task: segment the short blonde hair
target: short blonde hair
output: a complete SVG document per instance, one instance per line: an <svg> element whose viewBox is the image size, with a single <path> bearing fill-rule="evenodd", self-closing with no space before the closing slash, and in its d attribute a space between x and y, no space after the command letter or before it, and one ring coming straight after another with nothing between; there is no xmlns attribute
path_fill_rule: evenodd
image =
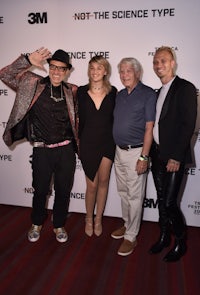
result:
<svg viewBox="0 0 200 295"><path fill-rule="evenodd" d="M177 60L175 52L171 47L167 46L162 46L158 48L157 48L155 52L154 57L157 55L155 54L157 54L164 51L169 53L172 59L175 63L174 69L173 71L175 74L177 67Z"/></svg>

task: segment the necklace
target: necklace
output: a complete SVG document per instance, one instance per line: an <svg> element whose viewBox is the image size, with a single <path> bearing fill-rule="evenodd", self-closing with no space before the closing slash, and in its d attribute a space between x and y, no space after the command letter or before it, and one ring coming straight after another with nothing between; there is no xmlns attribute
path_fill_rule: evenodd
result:
<svg viewBox="0 0 200 295"><path fill-rule="evenodd" d="M57 97L59 98L53 96L53 92L52 83L51 86L51 96L50 96L55 102L59 102L63 100L64 100L63 95L63 88L61 83L61 97Z"/></svg>
<svg viewBox="0 0 200 295"><path fill-rule="evenodd" d="M104 88L102 87L98 87L92 86L92 89L96 90L100 90Z"/></svg>

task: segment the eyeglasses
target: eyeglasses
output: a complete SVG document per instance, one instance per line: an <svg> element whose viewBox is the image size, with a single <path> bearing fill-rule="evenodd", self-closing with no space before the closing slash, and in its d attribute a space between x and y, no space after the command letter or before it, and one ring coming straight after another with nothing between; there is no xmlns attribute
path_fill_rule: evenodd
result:
<svg viewBox="0 0 200 295"><path fill-rule="evenodd" d="M60 72L65 72L68 68L67 67L57 66L53 64L50 64L49 67L50 70L56 70L56 69Z"/></svg>

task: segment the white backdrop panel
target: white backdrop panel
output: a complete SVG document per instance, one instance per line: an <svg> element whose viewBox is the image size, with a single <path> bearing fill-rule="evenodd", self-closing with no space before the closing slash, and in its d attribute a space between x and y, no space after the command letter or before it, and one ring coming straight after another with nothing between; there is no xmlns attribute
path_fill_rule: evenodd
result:
<svg viewBox="0 0 200 295"><path fill-rule="evenodd" d="M62 0L28 1L1 0L0 7L0 25L1 51L0 68L12 62L19 54L33 51L41 46L47 47L53 52L59 48L67 50L72 58L73 70L68 80L78 85L82 85L88 83L87 70L88 62L93 55L101 52L107 57L112 67L111 83L119 89L123 87L119 79L117 65L122 58L130 56L135 57L142 63L144 71L143 78L144 83L154 88L160 88L160 82L153 72L152 65L153 54L156 48L162 45L168 45L175 49L178 60L178 67L177 74L191 81L199 90L199 71L200 65L199 54L199 32L198 23L200 4L199 0L184 1L180 0L166 1L153 0L148 2L143 0L137 1L126 0L122 1L107 1L103 0L98 3L91 0L66 1ZM32 148L28 142L21 142L9 149L0 138L0 203L27 206L31 206L32 200L32 181L31 160ZM185 171L188 178L181 204L188 225L200 226L200 197L198 184L200 171L200 155L199 115L194 136L196 166ZM85 194L85 177L79 160L77 158L77 167L71 196L70 211L79 212L85 212L84 198ZM2 137L15 96L14 92L0 82L0 97L1 101L0 116L0 137ZM155 188L153 182L151 172L148 177L146 198L144 204L144 220L157 221L158 217ZM109 191L105 214L109 216L121 216L121 204L116 188L115 173L112 169ZM52 208L54 192L53 190L49 200L49 208ZM35 70L44 77L47 73Z"/></svg>

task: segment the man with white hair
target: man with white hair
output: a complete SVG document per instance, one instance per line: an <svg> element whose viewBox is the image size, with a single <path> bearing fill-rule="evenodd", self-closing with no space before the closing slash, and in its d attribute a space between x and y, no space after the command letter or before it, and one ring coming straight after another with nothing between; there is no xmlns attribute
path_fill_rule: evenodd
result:
<svg viewBox="0 0 200 295"><path fill-rule="evenodd" d="M124 239L118 251L118 255L125 256L132 253L137 243L136 238L140 228L143 201L145 193L146 182L148 167L149 153L153 137L153 126L155 118L155 113L156 95L153 89L143 84L141 81L142 67L136 58L123 58L119 64L118 68L121 81L125 88L120 91L116 98L116 103L114 111L114 119L113 134L116 145L115 167L117 186L118 191L121 198L122 214L124 226L114 231L111 236L116 239L124 238Z"/></svg>

